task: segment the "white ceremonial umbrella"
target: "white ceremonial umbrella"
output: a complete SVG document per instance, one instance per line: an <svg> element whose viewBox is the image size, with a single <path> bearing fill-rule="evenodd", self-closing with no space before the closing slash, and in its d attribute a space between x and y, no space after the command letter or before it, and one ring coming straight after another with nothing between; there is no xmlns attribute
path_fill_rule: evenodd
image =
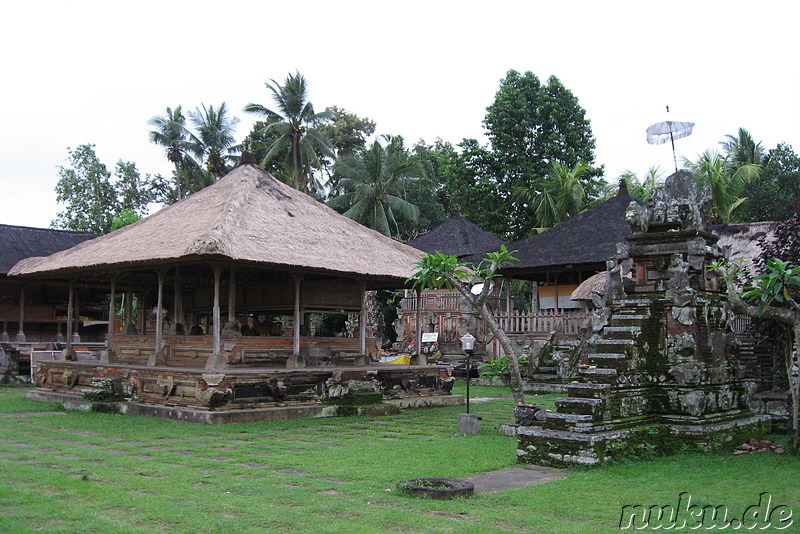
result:
<svg viewBox="0 0 800 534"><path fill-rule="evenodd" d="M676 173L677 171L677 163L674 143L675 139L683 138L688 136L692 133L695 123L691 122L663 121L649 126L646 131L646 139L648 144L663 144L671 140ZM669 106L667 106L667 112L669 112Z"/></svg>

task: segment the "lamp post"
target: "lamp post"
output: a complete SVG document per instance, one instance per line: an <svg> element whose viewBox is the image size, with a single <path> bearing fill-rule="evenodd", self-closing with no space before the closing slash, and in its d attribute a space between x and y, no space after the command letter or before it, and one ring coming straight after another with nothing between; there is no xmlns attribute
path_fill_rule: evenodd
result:
<svg viewBox="0 0 800 534"><path fill-rule="evenodd" d="M466 389L466 413L470 414L470 393L471 371L470 363L474 348L475 337L468 332L460 338L460 340L464 351L467 357L466 364L466 372L467 376Z"/></svg>

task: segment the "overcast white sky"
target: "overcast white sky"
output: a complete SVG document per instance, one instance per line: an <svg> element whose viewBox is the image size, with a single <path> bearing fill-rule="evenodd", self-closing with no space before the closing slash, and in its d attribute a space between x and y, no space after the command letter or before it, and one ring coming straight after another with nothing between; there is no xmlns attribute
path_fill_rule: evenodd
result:
<svg viewBox="0 0 800 534"><path fill-rule="evenodd" d="M401 134L409 141L442 139L456 143L466 137L485 141L482 120L507 70L532 71L544 80L554 73L576 96L589 117L597 143L597 163L604 164L609 181L627 169L642 174L653 164L672 171L670 145L646 145L645 127L666 118L665 105L670 104L670 120L696 122L693 135L676 143L678 154L691 158L745 126L768 150L785 141L800 152L800 40L799 36L800 4L794 1L537 2L408 1L402 2L349 1L239 2L176 1L98 2L74 1L6 2L0 10L0 36L2 124L0 131L0 223L46 227L59 211L54 192L58 166L66 163L67 148L91 142L110 170L119 159L136 162L140 172L170 174L171 167L160 148L148 142L148 119L180 104L186 109L225 102L241 120L236 139L244 138L254 120L241 110L250 101L273 107L264 83L271 78L283 82L288 72L300 71L310 83L310 99L319 111L332 104L376 121L379 134Z"/></svg>

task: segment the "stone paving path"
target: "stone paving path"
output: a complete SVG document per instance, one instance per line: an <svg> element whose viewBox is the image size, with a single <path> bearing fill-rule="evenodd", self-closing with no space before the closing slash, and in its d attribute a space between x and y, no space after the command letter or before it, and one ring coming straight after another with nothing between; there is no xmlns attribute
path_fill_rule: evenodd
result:
<svg viewBox="0 0 800 534"><path fill-rule="evenodd" d="M482 473L464 479L473 483L477 493L490 493L557 480L566 476L562 470L546 467L529 465L525 466L512 467L486 473Z"/></svg>

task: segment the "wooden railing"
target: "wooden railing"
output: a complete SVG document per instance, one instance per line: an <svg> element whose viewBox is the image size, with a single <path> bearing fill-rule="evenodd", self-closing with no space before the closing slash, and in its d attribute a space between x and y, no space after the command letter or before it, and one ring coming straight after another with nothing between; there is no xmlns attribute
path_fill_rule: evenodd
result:
<svg viewBox="0 0 800 534"><path fill-rule="evenodd" d="M495 316L499 324L505 332L510 334L517 333L550 332L558 329L567 334L579 334L582 328L587 322L591 316L591 312L584 309L577 310L543 310L536 312L519 312L515 311L510 314L499 314Z"/></svg>

